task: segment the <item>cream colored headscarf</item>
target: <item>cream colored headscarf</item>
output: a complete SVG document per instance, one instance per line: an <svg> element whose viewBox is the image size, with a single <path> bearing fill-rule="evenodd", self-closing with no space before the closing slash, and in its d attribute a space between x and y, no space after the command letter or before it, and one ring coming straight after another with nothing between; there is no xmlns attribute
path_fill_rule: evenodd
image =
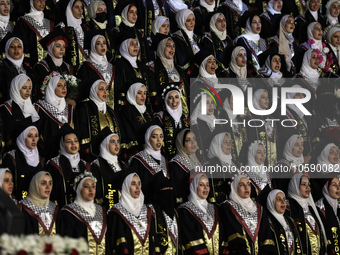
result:
<svg viewBox="0 0 340 255"><path fill-rule="evenodd" d="M27 197L29 201L33 203L36 206L40 208L42 208L46 207L49 203L49 198L43 199L40 194L39 191L39 186L43 177L46 175L50 176L52 180L52 176L48 172L44 171L41 171L36 174L33 177L30 183L28 195Z"/></svg>

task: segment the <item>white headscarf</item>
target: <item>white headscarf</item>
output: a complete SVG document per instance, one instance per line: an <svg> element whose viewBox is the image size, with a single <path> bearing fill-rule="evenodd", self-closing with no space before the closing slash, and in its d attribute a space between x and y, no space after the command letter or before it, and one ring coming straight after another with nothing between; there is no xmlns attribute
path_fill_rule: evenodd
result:
<svg viewBox="0 0 340 255"><path fill-rule="evenodd" d="M101 82L104 82L106 85L105 81L101 80L96 80L92 85L90 90L90 94L89 98L95 103L98 108L98 110L102 112L104 114L106 113L107 107L106 102L101 100L98 96L97 94L98 86Z"/></svg>
<svg viewBox="0 0 340 255"><path fill-rule="evenodd" d="M81 190L83 186L84 181L87 179L91 179L94 181L96 180L90 177L86 177L82 179L78 185L76 191L76 198L74 202L80 206L85 210L93 217L95 216L96 209L95 208L94 199L90 201L84 200L81 194ZM96 186L96 183L95 184Z"/></svg>
<svg viewBox="0 0 340 255"><path fill-rule="evenodd" d="M222 41L226 39L227 35L227 30L223 31L223 32L217 29L216 26L216 20L217 20L219 15L225 16L221 13L217 13L213 15L210 20L209 26L211 31L213 31L220 40L222 40Z"/></svg>
<svg viewBox="0 0 340 255"><path fill-rule="evenodd" d="M145 87L146 89L145 85L139 82L132 84L129 88L126 95L127 101L137 109L139 113L143 116L144 112L145 114L146 108L145 103L142 105L137 104L136 100L136 96L138 92L138 91L141 87Z"/></svg>
<svg viewBox="0 0 340 255"><path fill-rule="evenodd" d="M5 30L9 22L10 16L10 12L9 12L7 16L5 16L1 14L0 15L0 27L4 30ZM10 10L11 12L12 7L10 5Z"/></svg>
<svg viewBox="0 0 340 255"><path fill-rule="evenodd" d="M45 100L50 104L57 108L59 112L61 112L65 109L66 105L66 102L64 97L59 97L55 94L55 90L60 79L62 79L64 78L60 75L58 75L51 78L46 89L46 93ZM59 120L63 122L61 123L65 123L68 121L67 120L64 115L64 118Z"/></svg>
<svg viewBox="0 0 340 255"><path fill-rule="evenodd" d="M304 164L304 158L302 153L300 157L295 157L292 152L293 147L297 139L299 138L303 139L300 136L295 134L296 135L292 135L287 141L285 145L283 153L283 157L291 163L291 165L295 165L298 168L299 165Z"/></svg>
<svg viewBox="0 0 340 255"><path fill-rule="evenodd" d="M288 190L288 197L289 197L295 200L304 210L308 210L308 206L311 206L319 222L322 229L322 234L323 232L325 243L327 239L324 228L317 209L316 208L311 192L308 198L304 198L301 196L300 189L300 185L302 177L308 177L304 175L300 174L295 174L291 179L289 183Z"/></svg>
<svg viewBox="0 0 340 255"><path fill-rule="evenodd" d="M232 53L230 65L230 69L239 77L245 79L247 78L247 65L246 65L243 67L239 67L236 61L236 58L240 51L240 50L244 50L246 52L245 48L241 46L237 46L233 51Z"/></svg>
<svg viewBox="0 0 340 255"><path fill-rule="evenodd" d="M279 35L279 48L278 53L284 55L285 57L287 68L287 70L290 70L292 65L292 53L290 49L289 44L293 44L294 40L293 34L292 33L288 33L285 29L285 24L289 17L293 17L290 15L285 15L281 18L280 22Z"/></svg>
<svg viewBox="0 0 340 255"><path fill-rule="evenodd" d="M283 191L278 189L273 189L275 190L270 191L267 198L267 207L270 213L276 218L283 228L287 228L288 226L288 225L283 215L283 214L277 212L275 208L276 196L278 193L282 193L285 195Z"/></svg>
<svg viewBox="0 0 340 255"><path fill-rule="evenodd" d="M191 118L191 125L195 124L197 123L197 119L199 119L205 122L206 122L209 127L213 127L214 123L214 121L216 118L214 114L208 115L209 114L204 114L204 116L201 112L201 108L202 100L200 97L199 101L200 100L193 112L192 111ZM207 98L210 97L207 93Z"/></svg>
<svg viewBox="0 0 340 255"><path fill-rule="evenodd" d="M22 40L17 37L13 37L9 39L6 43L5 48L5 52L6 58L16 66L16 68L22 68L22 64L24 59L24 53L21 58L17 60L15 60L9 56L8 51L10 45L12 41L16 39L20 42L22 46L22 50L24 51L24 46Z"/></svg>
<svg viewBox="0 0 340 255"><path fill-rule="evenodd" d="M261 96L263 92L267 92L268 94L267 90L263 89L257 89L253 95L252 100L253 100L253 104L254 108L258 110L262 110L263 108L260 106L259 101Z"/></svg>
<svg viewBox="0 0 340 255"><path fill-rule="evenodd" d="M311 1L308 0L306 6L307 4L307 8L310 12L312 16L313 16L316 21L318 20L318 11L313 11L310 9L309 2Z"/></svg>
<svg viewBox="0 0 340 255"><path fill-rule="evenodd" d="M3 183L6 171L7 172L11 173L11 171L7 168L0 168L0 188L2 188Z"/></svg>
<svg viewBox="0 0 340 255"><path fill-rule="evenodd" d="M109 147L110 140L113 135L117 135L119 138L118 134L113 133L111 134L110 134L101 142L100 147L100 156L104 159L110 164L113 164L116 168L117 170L121 170L121 168L118 162L118 156L116 155L111 154Z"/></svg>
<svg viewBox="0 0 340 255"><path fill-rule="evenodd" d="M31 116L33 122L37 121L40 118L38 114L34 108L31 101L31 99L29 96L27 99L23 99L20 94L20 89L23 87L24 83L32 80L25 74L19 74L12 79L10 87L10 97L20 108L25 118Z"/></svg>
<svg viewBox="0 0 340 255"><path fill-rule="evenodd" d="M288 108L289 108L297 114L300 118L304 117L304 113L294 104L287 104ZM293 98L296 93L287 93L286 97L288 98L286 99L293 99ZM293 85L292 88L303 88L299 85Z"/></svg>
<svg viewBox="0 0 340 255"><path fill-rule="evenodd" d="M273 8L273 4L274 0L270 0L267 5L266 8L267 12L271 13L273 15L277 14L281 14L281 11L277 11ZM283 4L282 2L281 0L281 4Z"/></svg>
<svg viewBox="0 0 340 255"><path fill-rule="evenodd" d="M191 40L193 39L194 31L190 31L186 28L185 23L187 19L190 14L194 15L194 14L191 10L187 9L181 9L183 10L179 10L176 14L176 21L178 25L179 28L183 30L186 34L188 36L189 40Z"/></svg>
<svg viewBox="0 0 340 255"><path fill-rule="evenodd" d="M157 150L157 151L153 149L149 141L152 133L155 129L160 129L162 132L163 134L162 128L157 125L151 125L147 130L145 134L145 149L146 153L150 155L157 160L161 160L162 156L161 154L161 150Z"/></svg>
<svg viewBox="0 0 340 255"><path fill-rule="evenodd" d="M237 6L240 11L242 11L243 1L241 0L232 0L233 3Z"/></svg>
<svg viewBox="0 0 340 255"><path fill-rule="evenodd" d="M66 17L67 25L68 27L72 27L80 33L83 34L83 31L81 26L82 22L82 19L77 19L73 16L72 12L72 8L75 2L79 0L70 0L67 6L66 11Z"/></svg>
<svg viewBox="0 0 340 255"><path fill-rule="evenodd" d="M34 126L29 126L17 137L16 142L17 145L19 149L23 154L26 160L26 163L31 166L36 167L37 167L40 162L39 153L37 147L37 145L34 149L30 149L26 147L25 140L28 134L31 129L35 129L38 133L38 129Z"/></svg>
<svg viewBox="0 0 340 255"><path fill-rule="evenodd" d="M331 197L329 193L329 182L333 180L335 178L340 179L336 177L335 177L328 180L323 187L322 191L323 195L332 208L334 212L335 215L337 215L338 204L339 204L337 199Z"/></svg>
<svg viewBox="0 0 340 255"><path fill-rule="evenodd" d="M269 78L270 78L276 81L277 80L281 79L283 75L281 71L276 72L275 73L271 66L271 62L272 58L276 55L269 55L266 60L265 63L265 64L260 70L260 72Z"/></svg>
<svg viewBox="0 0 340 255"><path fill-rule="evenodd" d="M105 2L100 0L94 0L96 1L91 1L89 5L87 6L88 16L91 19L95 19L96 17L98 6L103 5L107 6L106 5Z"/></svg>
<svg viewBox="0 0 340 255"><path fill-rule="evenodd" d="M174 58L170 59L168 59L165 55L164 50L165 52L165 47L167 43L168 40L174 41L171 38L171 36L160 41L157 47L157 55L160 59L165 68L169 70L170 71L174 69Z"/></svg>
<svg viewBox="0 0 340 255"><path fill-rule="evenodd" d="M181 10L183 9L187 9L189 7L181 0L169 0L168 2L171 7L173 8L176 13Z"/></svg>
<svg viewBox="0 0 340 255"><path fill-rule="evenodd" d="M95 63L101 66L105 69L106 69L109 63L105 54L104 56L98 54L96 50L96 43L99 37L103 37L106 42L106 38L102 35L97 35L92 38L91 43L90 59Z"/></svg>
<svg viewBox="0 0 340 255"><path fill-rule="evenodd" d="M181 95L179 91L177 90L170 90L166 95L164 100L165 102L165 106L167 111L172 117L175 121L175 124L179 123L182 115L182 108L181 99L177 108L177 109L174 110L168 105L167 101L170 94L170 92L176 91L178 93L179 97L180 100L181 96Z"/></svg>
<svg viewBox="0 0 340 255"><path fill-rule="evenodd" d="M257 46L259 39L260 41L260 35L253 32L251 26L252 20L250 20L250 17L249 17L246 22L246 27L243 35L241 36L245 37L248 41L253 41ZM253 18L255 17L254 15Z"/></svg>
<svg viewBox="0 0 340 255"><path fill-rule="evenodd" d="M263 142L259 141L256 141L252 143L249 148L247 158L247 165L251 167L250 170L256 170L251 172L253 172L257 175L264 180L267 180L267 175L265 171L263 171L264 165L261 164L261 165L257 163L255 158L258 148L259 145L262 145L266 150L266 147Z"/></svg>
<svg viewBox="0 0 340 255"><path fill-rule="evenodd" d="M323 49L322 43L322 39L320 40L316 40L313 35L314 26L317 24L321 24L318 22L313 22L309 24L307 28L307 34L308 40L311 39L313 39L315 42L315 44L320 51L324 50Z"/></svg>
<svg viewBox="0 0 340 255"><path fill-rule="evenodd" d="M333 3L335 2L339 2L339 0L329 0L326 5L326 16L329 23L331 25L338 23L338 17L334 17L330 14L330 10Z"/></svg>
<svg viewBox="0 0 340 255"><path fill-rule="evenodd" d="M56 41L54 41L47 46L48 54L52 59L52 60L57 67L60 67L61 66L63 62L63 58L58 58L54 55L53 50L54 44L55 46Z"/></svg>
<svg viewBox="0 0 340 255"><path fill-rule="evenodd" d="M133 177L136 176L140 179L137 173L130 173L125 179L123 183L121 192L121 196L119 199L119 203L128 211L132 214L137 217L140 215L141 209L144 203L144 195L141 189L140 194L138 198L133 198L130 193L130 188ZM142 185L141 183L141 187L142 189Z"/></svg>
<svg viewBox="0 0 340 255"><path fill-rule="evenodd" d="M222 150L222 144L225 136L228 135L230 138L230 134L226 132L224 132L216 135L215 135L210 144L209 150L208 153L208 158L210 158L217 157L221 162L228 163L230 166L232 163L232 157L231 152L229 155L225 154Z"/></svg>
<svg viewBox="0 0 340 255"><path fill-rule="evenodd" d="M329 165L333 165L334 164L330 162L328 158L329 156L330 149L333 147L337 147L334 143L330 143L325 146L325 147L321 152L319 156L317 158L317 165L318 165L322 166L322 170L324 170L325 165L326 166L327 170Z"/></svg>
<svg viewBox="0 0 340 255"><path fill-rule="evenodd" d="M333 34L340 31L340 27L336 26L332 26L334 27L331 27L328 31L326 35L327 42L330 44L331 44L331 38ZM6 48L7 50L7 47Z"/></svg>
<svg viewBox="0 0 340 255"><path fill-rule="evenodd" d="M61 137L60 144L59 144L61 155L63 155L68 159L70 163L72 168L77 168L78 165L80 161L80 156L79 152L78 152L74 154L70 154L66 151L64 143L64 139L66 135L63 137Z"/></svg>
<svg viewBox="0 0 340 255"><path fill-rule="evenodd" d="M303 78L307 80L313 87L315 90L317 87L317 81L320 76L320 75L317 69L313 69L311 66L310 62L313 51L313 49L310 49L306 51L304 55L302 64L300 72L302 74Z"/></svg>
<svg viewBox="0 0 340 255"><path fill-rule="evenodd" d="M204 174L197 174L193 179L191 183L190 184L190 193L188 197L188 200L193 203L196 207L205 213L207 213L208 203L206 199L201 199L197 194L197 189L199 181L201 178L205 178L208 179L206 175Z"/></svg>
<svg viewBox="0 0 340 255"><path fill-rule="evenodd" d="M157 18L153 20L152 24L152 28L151 29L153 34L155 35L160 32L159 31L159 30L163 23L167 20L169 21L169 18L168 18L164 16L161 16L157 17Z"/></svg>
<svg viewBox="0 0 340 255"><path fill-rule="evenodd" d="M206 65L209 58L212 57L215 59L213 55L210 55L208 56L204 59L200 65L199 69L199 73L201 77L207 78L209 79L213 79L213 81L217 83L217 78L216 74L209 74L206 70Z"/></svg>
<svg viewBox="0 0 340 255"><path fill-rule="evenodd" d="M205 0L200 0L199 3L200 5L206 8L208 12L213 12L215 7L215 2L214 0L212 5L207 4Z"/></svg>
<svg viewBox="0 0 340 255"><path fill-rule="evenodd" d="M135 25L135 23L131 23L128 19L127 14L131 7L132 9L132 6L135 6L137 8L134 4L130 4L128 5L122 10L121 15L122 22L127 26L130 27L134 27Z"/></svg>
<svg viewBox="0 0 340 255"><path fill-rule="evenodd" d="M36 21L40 24L38 25L43 25L44 16L44 12L43 11L39 11L35 9L33 1L35 0L30 0L30 12L27 14L26 15L30 16Z"/></svg>
<svg viewBox="0 0 340 255"><path fill-rule="evenodd" d="M30 202L31 202L36 206L40 208L42 208L46 207L49 203L50 200L49 197L44 199L41 196L39 190L39 188L42 178L46 175L50 176L52 180L52 177L50 173L43 171L38 171L33 177L30 183L27 197Z"/></svg>
<svg viewBox="0 0 340 255"><path fill-rule="evenodd" d="M251 213L253 213L257 211L257 207L250 197L246 198L241 198L238 194L237 190L239 183L242 178L245 178L249 180L249 177L242 174L238 174L232 182L231 185L231 190L229 198L240 205L247 211ZM251 192L251 190L249 187L249 191Z"/></svg>
<svg viewBox="0 0 340 255"><path fill-rule="evenodd" d="M127 39L122 42L119 49L121 56L128 60L131 65L135 68L138 68L137 63L137 56L133 57L130 54L128 49L129 47L130 41L133 39L129 38L131 39Z"/></svg>

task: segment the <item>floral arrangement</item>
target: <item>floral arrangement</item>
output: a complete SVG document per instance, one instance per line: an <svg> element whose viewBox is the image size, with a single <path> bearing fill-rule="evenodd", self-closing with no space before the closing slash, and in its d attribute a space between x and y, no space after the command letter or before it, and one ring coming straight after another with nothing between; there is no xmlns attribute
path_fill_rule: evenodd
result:
<svg viewBox="0 0 340 255"><path fill-rule="evenodd" d="M85 172L83 173L82 173L75 177L73 185L72 185L74 190L76 190L78 185L81 180L87 177L88 177L94 180L95 184L97 181L97 179L93 176L91 172Z"/></svg>
<svg viewBox="0 0 340 255"><path fill-rule="evenodd" d="M51 78L53 78L55 76L60 75L60 73L55 71L52 72L44 78L42 86L40 88L41 92L45 98L45 92Z"/></svg>
<svg viewBox="0 0 340 255"><path fill-rule="evenodd" d="M0 238L0 254L3 255L62 255L88 255L88 245L84 238L77 239L65 237L57 236L50 237L46 236L31 235L23 236L11 236L7 234L3 234Z"/></svg>
<svg viewBox="0 0 340 255"><path fill-rule="evenodd" d="M309 39L307 42L307 43L312 49L318 53L318 58L320 63L319 67L325 72L327 72L332 64L333 64L333 56L326 44L322 42L322 52L318 49L313 39Z"/></svg>

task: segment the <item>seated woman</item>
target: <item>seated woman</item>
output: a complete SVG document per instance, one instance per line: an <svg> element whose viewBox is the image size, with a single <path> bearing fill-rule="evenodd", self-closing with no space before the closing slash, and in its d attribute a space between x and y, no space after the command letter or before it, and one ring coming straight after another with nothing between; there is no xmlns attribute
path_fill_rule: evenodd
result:
<svg viewBox="0 0 340 255"><path fill-rule="evenodd" d="M119 156L121 148L120 139L118 135L111 132L108 126L99 133L93 146L95 146L99 157L91 163L91 171L98 181L98 186L96 194L97 201L104 207L108 209L118 203L120 186L117 183L124 169L126 168L124 164L120 159Z"/></svg>
<svg viewBox="0 0 340 255"><path fill-rule="evenodd" d="M59 150L58 146L54 141L54 137L60 128L62 126L66 123L71 126L74 127L73 117L74 118L73 108L71 105L67 104L65 98L67 94L67 86L65 81L61 75L57 74L58 75L52 77L49 81L47 87L45 91L45 100L36 103L35 108L40 117L41 128L40 129L40 135L42 140L39 144L40 155L45 157L46 159L50 159L58 155Z"/></svg>
<svg viewBox="0 0 340 255"><path fill-rule="evenodd" d="M262 26L261 33L260 32L261 38L267 40L276 35L276 33L278 30L280 25L280 21L282 17L282 13L281 11L283 7L283 1L281 0L270 0L267 5L266 8L266 12L263 12L260 16Z"/></svg>
<svg viewBox="0 0 340 255"><path fill-rule="evenodd" d="M12 195L14 188L14 183L13 176L11 172L8 168L0 168L0 188L8 194L15 204L17 204L17 200L12 197Z"/></svg>
<svg viewBox="0 0 340 255"><path fill-rule="evenodd" d="M107 230L106 219L106 212L104 207L94 203L94 200L96 192L96 180L90 172L78 175L74 180L74 185L73 187L76 193L76 200L71 204L65 206L60 212L60 223L59 230L61 236L66 236L74 238L83 238L89 243L89 254L98 255L103 254L107 254L105 251L105 234Z"/></svg>
<svg viewBox="0 0 340 255"><path fill-rule="evenodd" d="M179 218L179 224L182 230L181 238L187 254L222 254L221 246L223 242L224 231L224 227L221 223L218 210L216 206L207 202L207 198L210 190L209 181L206 175L198 172L193 178L190 184L190 193L188 199L189 201L179 206L178 210Z"/></svg>
<svg viewBox="0 0 340 255"><path fill-rule="evenodd" d="M285 79L283 78L285 70L285 63L281 62L281 60L285 61L284 60L282 55L274 54L272 54L267 57L264 67L263 65L259 71L259 72L266 80L268 87L269 91L272 87L280 87L285 83Z"/></svg>
<svg viewBox="0 0 340 255"><path fill-rule="evenodd" d="M8 32L13 32L14 26L13 22L11 21L10 20L10 13L12 10L14 6L12 5L11 0L2 0L0 2L3 7L0 10L0 41L5 37Z"/></svg>
<svg viewBox="0 0 340 255"><path fill-rule="evenodd" d="M339 13L340 15L339 8L339 2L335 0L328 0L326 6L326 26L337 24L339 24Z"/></svg>
<svg viewBox="0 0 340 255"><path fill-rule="evenodd" d="M172 85L165 88L162 94L165 106L165 110L157 113L155 116L155 121L156 125L162 127L164 135L164 145L165 143L163 154L164 152L165 157L169 160L176 155L176 151L175 140L178 134L181 130L185 128L189 128L188 116L182 113L182 108L180 92L179 87Z"/></svg>
<svg viewBox="0 0 340 255"><path fill-rule="evenodd" d="M80 133L81 148L81 152L82 158L88 162L92 162L96 157L92 149L91 143L95 138L99 132L107 126L109 126L111 131L119 135L121 141L125 141L124 131L121 127L121 123L118 117L112 108L107 105L106 101L109 95L108 88L107 84L102 80L97 80L93 84L91 80L88 84L92 84L89 93L89 100L82 102L77 108L77 116L79 116L77 125L76 126Z"/></svg>
<svg viewBox="0 0 340 255"><path fill-rule="evenodd" d="M20 74L14 78L11 83L10 90L10 99L0 106L1 117L2 119L2 123L7 123L3 127L3 131L2 138L5 143L5 152L14 148L15 144L12 140L14 136L14 131L17 126L26 118L31 117L32 122L37 122L40 118L38 114L34 108L32 104L30 96L32 91L32 84L31 80L28 76L24 74Z"/></svg>
<svg viewBox="0 0 340 255"><path fill-rule="evenodd" d="M275 236L275 244L279 251L279 254L297 254L300 249L301 245L300 238L298 234L297 230L291 218L284 215L287 209L287 205L286 198L284 192L278 189L276 189L269 192L266 205L267 205L269 220L270 224Z"/></svg>
<svg viewBox="0 0 340 255"><path fill-rule="evenodd" d="M50 195L53 187L51 175L47 172L41 171L34 175L30 183L28 194L26 198L20 201L18 205L22 208L22 211L25 217L25 222L26 234L39 234L39 236L54 236L59 233L57 218L59 207L54 203L50 201Z"/></svg>
<svg viewBox="0 0 340 255"><path fill-rule="evenodd" d="M228 241L228 247L223 247L224 253L247 254L251 255L262 254L275 254L277 251L273 240L274 238L272 230L270 228L266 212L263 209L258 203L252 201L251 196L251 186L250 181L247 176L241 173L235 176L231 184L231 192L229 197L230 199L221 204L219 211L225 234L224 241ZM253 247L258 247L257 252Z"/></svg>
<svg viewBox="0 0 340 255"><path fill-rule="evenodd" d="M84 160L80 159L79 150L79 141L77 136L74 130L66 124L63 125L58 133L59 141L59 147L61 154L53 158L47 162L46 169L52 176L55 189L53 191L51 195L51 199L55 201L61 207L67 204L74 202L75 195L76 195L71 185L74 178L80 173L84 172L90 168L89 165ZM55 143L58 139L54 139Z"/></svg>
<svg viewBox="0 0 340 255"><path fill-rule="evenodd" d="M173 183L173 186L175 190L176 202L177 205L187 201L187 198L189 194L189 189L188 185L189 181L190 173L194 171L197 167L201 167L202 163L196 155L198 148L195 134L191 130L187 128L179 132L176 138L176 154L169 163L170 177Z"/></svg>
<svg viewBox="0 0 340 255"><path fill-rule="evenodd" d="M144 204L144 195L141 190L142 186L139 176L135 173L130 173L125 179L122 185L121 196L118 203L109 210L108 215L106 239L106 246L107 254L123 253L132 254L140 253L145 254L154 254L155 250L155 226L154 215L151 208L148 205Z"/></svg>
<svg viewBox="0 0 340 255"><path fill-rule="evenodd" d="M303 254L326 254L326 233L321 219L319 215L316 207L314 203L311 191L309 179L306 175L300 174L295 174L291 179L289 183L288 191L288 195L290 208L290 216L294 221L294 223L298 231L301 241L302 246L301 249Z"/></svg>
<svg viewBox="0 0 340 255"><path fill-rule="evenodd" d="M37 147L39 136L38 129L34 126L29 126L22 131L16 138L16 143L17 149L10 151L4 155L3 166L8 167L13 174L15 187L14 194L15 198L19 201L27 196L28 191L30 182L33 176L38 172L42 170L42 164L40 163L40 159Z"/></svg>

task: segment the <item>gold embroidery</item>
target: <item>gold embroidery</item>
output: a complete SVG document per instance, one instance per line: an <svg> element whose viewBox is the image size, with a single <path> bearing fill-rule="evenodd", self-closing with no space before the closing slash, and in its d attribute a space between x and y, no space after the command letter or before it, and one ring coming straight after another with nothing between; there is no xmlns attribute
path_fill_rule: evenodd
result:
<svg viewBox="0 0 340 255"><path fill-rule="evenodd" d="M87 233L89 249L89 255L100 255L105 254L105 238L103 238L100 244L97 243L94 238L90 230L87 227Z"/></svg>
<svg viewBox="0 0 340 255"><path fill-rule="evenodd" d="M137 236L136 235L133 230L131 230L133 238L134 244L134 254L149 254L149 235L147 238L144 244L144 247L142 244L139 240Z"/></svg>
<svg viewBox="0 0 340 255"><path fill-rule="evenodd" d="M84 144L90 143L90 138L85 138L87 139L82 139L81 142L82 146Z"/></svg>
<svg viewBox="0 0 340 255"><path fill-rule="evenodd" d="M187 244L185 246L185 250L187 250L194 246L197 246L201 244L204 244L204 240L202 239L197 239L199 240L191 241Z"/></svg>
<svg viewBox="0 0 340 255"><path fill-rule="evenodd" d="M306 229L310 244L311 248L311 254L314 255L318 255L320 252L321 245L320 244L320 238L319 236L320 232L316 236L313 231L307 223L306 224Z"/></svg>
<svg viewBox="0 0 340 255"><path fill-rule="evenodd" d="M126 241L125 237L121 237L123 238L118 239L116 243L116 246L118 246L123 243L126 243Z"/></svg>

